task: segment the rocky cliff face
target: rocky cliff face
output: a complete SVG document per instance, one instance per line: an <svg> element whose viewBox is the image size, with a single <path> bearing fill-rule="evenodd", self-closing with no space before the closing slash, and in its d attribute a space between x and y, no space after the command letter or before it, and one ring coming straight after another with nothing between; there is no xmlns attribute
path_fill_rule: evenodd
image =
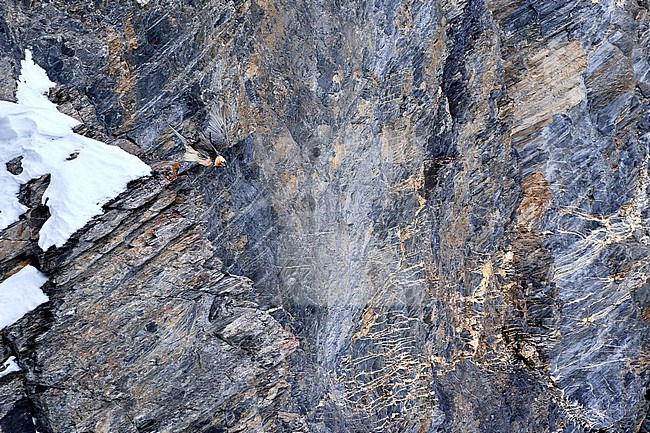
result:
<svg viewBox="0 0 650 433"><path fill-rule="evenodd" d="M15 355L23 371L0 378L0 432L34 432L33 417L40 432L233 432L242 431L331 432L648 432L649 259L650 23L648 3L640 0L530 1L239 1L4 2L0 8L0 97L12 100L22 51L27 47L58 87L50 96L63 110L86 123L84 133L121 146L158 168L152 177L135 184L62 248L42 253L35 243L46 209L38 203L46 178L29 184L22 200L33 208L24 219L2 233L0 271L6 274L28 261L50 275L50 302L3 333L4 354ZM224 106L232 145L224 154L229 164L224 170L175 163L182 153L168 126L180 125L188 136L199 132L212 105Z"/></svg>

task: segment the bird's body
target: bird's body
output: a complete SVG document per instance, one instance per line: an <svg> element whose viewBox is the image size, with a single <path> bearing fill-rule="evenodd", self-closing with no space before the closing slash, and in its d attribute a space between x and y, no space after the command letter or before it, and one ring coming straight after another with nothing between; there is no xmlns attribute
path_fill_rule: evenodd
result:
<svg viewBox="0 0 650 433"><path fill-rule="evenodd" d="M221 110L214 108L210 111L208 124L205 132L201 133L198 139L190 140L185 137L174 128L170 126L175 135L181 140L185 148L185 153L182 160L198 163L205 166L212 167L225 166L226 160L220 153L227 145L226 129Z"/></svg>

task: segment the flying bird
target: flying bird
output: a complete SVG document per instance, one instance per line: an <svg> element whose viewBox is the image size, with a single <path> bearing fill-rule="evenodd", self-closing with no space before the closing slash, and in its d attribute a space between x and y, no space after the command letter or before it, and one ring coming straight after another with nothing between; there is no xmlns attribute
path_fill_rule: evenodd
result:
<svg viewBox="0 0 650 433"><path fill-rule="evenodd" d="M214 107L210 110L208 124L205 132L200 133L198 138L193 140L188 139L181 134L174 128L169 126L175 134L181 141L185 148L184 161L196 162L199 164L210 167L220 167L226 165L226 160L220 153L226 147L228 143L223 115L221 110Z"/></svg>

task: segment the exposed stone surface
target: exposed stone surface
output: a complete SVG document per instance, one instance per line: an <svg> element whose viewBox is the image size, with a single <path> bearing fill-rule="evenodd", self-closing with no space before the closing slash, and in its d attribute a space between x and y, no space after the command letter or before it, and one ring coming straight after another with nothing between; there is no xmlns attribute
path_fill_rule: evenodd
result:
<svg viewBox="0 0 650 433"><path fill-rule="evenodd" d="M0 432L18 432L17 423L36 417L39 430L49 432L135 432L222 431L227 426L247 431L262 427L279 409L288 387L285 357L297 348L297 342L276 320L249 300L250 280L226 275L214 268L219 264L196 216L201 208L201 197L186 189L187 174L179 176L171 186L170 179L177 176L175 165L163 165L157 174L132 186L129 192L109 205L105 213L91 223L62 249L40 254L35 258L53 282L47 292L51 301L37 314L23 319L6 334L7 347L21 360L27 394L11 390L0 407L7 412L0 420ZM18 225L30 223L30 216ZM14 379L13 386L22 384Z"/></svg>
<svg viewBox="0 0 650 433"><path fill-rule="evenodd" d="M0 431L7 432L35 433L35 427L32 418L32 412L24 386L18 373L5 376L0 379Z"/></svg>
<svg viewBox="0 0 650 433"><path fill-rule="evenodd" d="M650 18L647 2L641 0L327 1L123 2L99 4L79 2L9 2L0 7L0 71L14 71L0 85L0 95L11 99L20 55L27 46L59 87L51 95L66 112L86 122L84 133L113 142L153 163L180 158L181 146L171 139L170 123L190 134L199 130L211 104L224 105L233 146L226 151L226 170L191 168L170 184L173 168L133 187L61 250L40 254L34 245L42 208L2 233L0 270L6 273L28 259L36 262L54 281L48 292L52 302L7 332L7 345L18 357L25 391L11 391L0 412L9 413L13 404L31 411L41 431L540 432L649 432L648 362L650 310L649 177Z"/></svg>

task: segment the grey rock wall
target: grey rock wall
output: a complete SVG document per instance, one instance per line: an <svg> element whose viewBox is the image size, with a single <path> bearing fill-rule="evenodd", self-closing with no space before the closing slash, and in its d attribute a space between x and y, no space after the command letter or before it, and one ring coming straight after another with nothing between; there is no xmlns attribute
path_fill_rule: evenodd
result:
<svg viewBox="0 0 650 433"><path fill-rule="evenodd" d="M26 260L39 265L54 281L47 291L53 301L4 333L5 351L16 355L24 372L0 379L8 397L0 403L0 431L14 431L29 411L41 432L219 432L223 431L354 432L648 432L649 214L649 11L647 2L631 0L540 1L237 1L151 2L4 2L0 8L0 70L6 71L0 94L11 100L22 51L31 46L36 60L60 86L50 96L65 111L85 122L84 133L121 146L159 168L154 178L136 184L62 249L41 254L34 245L43 210L36 206L24 220L2 233L0 271L7 273ZM223 170L175 164L182 152L168 125L192 135L201 130L210 106L224 105L232 146L224 152L229 166Z"/></svg>

